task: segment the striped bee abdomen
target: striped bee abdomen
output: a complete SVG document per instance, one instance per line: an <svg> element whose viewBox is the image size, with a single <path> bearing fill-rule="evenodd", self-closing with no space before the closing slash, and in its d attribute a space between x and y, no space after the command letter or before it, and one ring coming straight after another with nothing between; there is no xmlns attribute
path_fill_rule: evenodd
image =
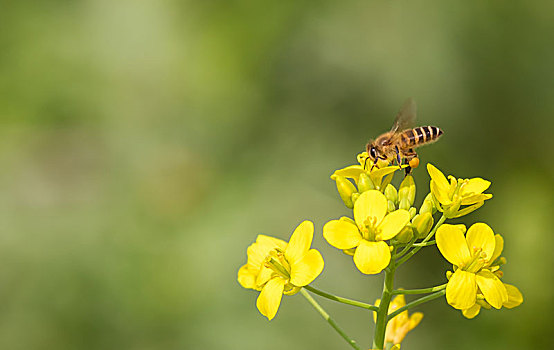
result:
<svg viewBox="0 0 554 350"><path fill-rule="evenodd" d="M403 141L411 146L417 146L436 141L443 133L443 131L437 127L433 126L422 126L411 129L403 131L402 136Z"/></svg>

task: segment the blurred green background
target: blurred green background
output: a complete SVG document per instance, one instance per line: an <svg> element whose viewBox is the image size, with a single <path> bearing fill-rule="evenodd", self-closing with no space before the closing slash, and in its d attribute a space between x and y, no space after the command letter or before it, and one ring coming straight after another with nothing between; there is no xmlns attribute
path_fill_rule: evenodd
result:
<svg viewBox="0 0 554 350"><path fill-rule="evenodd" d="M361 276L350 259L326 243L320 234L324 222L347 214L329 177L335 169L351 164L368 139L388 130L403 101L411 95L418 103L420 125L439 125L446 133L438 143L420 150L422 162L431 161L446 173L464 177L480 176L492 180L493 200L461 222L485 221L506 238L504 280L521 288L526 301L517 309L485 312L469 322L442 299L418 308L426 314L422 324L403 341L402 349L553 349L552 333L554 276L552 246L554 119L554 3L550 0L524 1L320 1L55 1L39 2L3 1L0 12L0 301L0 349L345 349L349 348L300 295L285 297L276 318L269 323L255 308L256 292L243 290L236 281L237 269L246 262L246 249L259 232L287 239L298 223L309 218L317 226L313 246L322 252L327 266L313 285L340 295L371 301L379 296L382 278ZM448 266L436 249L427 248L398 272L396 284L407 289L443 284ZM342 327L366 349L374 332L370 313L320 300ZM428 177L423 166L415 172L419 204L428 189Z"/></svg>

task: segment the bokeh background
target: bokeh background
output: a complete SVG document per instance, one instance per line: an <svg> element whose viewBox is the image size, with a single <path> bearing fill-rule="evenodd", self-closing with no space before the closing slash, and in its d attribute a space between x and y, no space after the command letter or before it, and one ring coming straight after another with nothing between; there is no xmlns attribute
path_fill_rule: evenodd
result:
<svg viewBox="0 0 554 350"><path fill-rule="evenodd" d="M368 139L388 130L403 101L411 96L417 99L420 125L437 125L446 131L439 143L420 150L421 161L435 163L446 173L464 177L482 176L492 181L493 200L461 222L485 221L505 237L505 280L520 287L526 299L518 309L484 312L471 322L440 299L418 308L426 314L422 323L403 343L402 349L553 349L553 275L554 85L554 5L551 0L519 1L358 0L345 2L321 1L55 1L3 1L0 13L0 349L345 349L349 348L300 295L285 298L276 318L269 323L255 308L257 293L242 289L236 281L237 270L246 260L246 249L259 232L286 239L302 219L315 221L316 231L313 246L322 252L327 267L313 285L340 295L370 301L379 296L383 276L361 276L349 258L327 244L320 234L324 222L348 214L329 176L336 169L353 163ZM398 272L396 284L407 289L444 283L447 265L435 248L427 248ZM370 313L320 300L340 325L366 349L370 345L373 329ZM423 166L415 172L419 204L428 189L428 177Z"/></svg>

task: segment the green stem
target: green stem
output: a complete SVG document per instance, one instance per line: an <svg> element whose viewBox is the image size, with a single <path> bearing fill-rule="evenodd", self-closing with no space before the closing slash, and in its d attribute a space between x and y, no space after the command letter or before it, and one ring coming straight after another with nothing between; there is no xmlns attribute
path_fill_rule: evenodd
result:
<svg viewBox="0 0 554 350"><path fill-rule="evenodd" d="M424 294L431 293L445 289L447 284L437 286L428 288L417 289L405 290L395 290L394 289L393 294Z"/></svg>
<svg viewBox="0 0 554 350"><path fill-rule="evenodd" d="M384 286L379 306L379 310L377 312L376 323L374 335L373 346L374 349L383 349L385 342L385 335L386 327L388 320L388 312L389 306L393 293L393 287L395 268L394 260L391 260L389 267L385 271L385 277Z"/></svg>
<svg viewBox="0 0 554 350"><path fill-rule="evenodd" d="M313 293L318 295L329 299L335 301L354 306L374 311L378 311L378 307L373 305L362 302L349 299L333 295L322 291L310 286L305 286L304 288Z"/></svg>
<svg viewBox="0 0 554 350"><path fill-rule="evenodd" d="M421 298L415 300L396 310L390 314L388 316L388 320L392 319L393 318L402 312L429 301L436 299L445 295L446 291L445 289L439 291Z"/></svg>
<svg viewBox="0 0 554 350"><path fill-rule="evenodd" d="M399 258L408 252L408 251L414 244L417 239L415 236L411 241L404 246L403 250L396 254L395 253L395 258Z"/></svg>
<svg viewBox="0 0 554 350"><path fill-rule="evenodd" d="M436 244L436 241L434 240L430 241L424 243L422 242L418 243L416 243L412 246L418 246L422 247L434 245Z"/></svg>
<svg viewBox="0 0 554 350"><path fill-rule="evenodd" d="M398 261L397 262L397 266L402 264L418 252L421 248L425 246L424 244L430 240L435 234L438 228L439 227L445 222L446 218L443 214L435 226L425 238L424 240L419 243L419 245L415 247L408 253Z"/></svg>
<svg viewBox="0 0 554 350"><path fill-rule="evenodd" d="M299 291L321 315L339 334L351 347L357 350L361 350L357 345L355 341L349 338L344 332L322 307L320 306L304 288Z"/></svg>

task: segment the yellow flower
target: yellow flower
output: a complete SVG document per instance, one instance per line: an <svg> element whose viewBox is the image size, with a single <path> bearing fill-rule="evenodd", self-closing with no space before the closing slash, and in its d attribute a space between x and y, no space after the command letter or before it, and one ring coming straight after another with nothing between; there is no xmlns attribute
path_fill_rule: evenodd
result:
<svg viewBox="0 0 554 350"><path fill-rule="evenodd" d="M517 287L509 284L504 283L508 296L508 300L501 305L509 309L519 306L523 301L523 296ZM482 307L486 309L491 309L491 305L485 301L483 295L480 291L477 295L477 300L475 304L471 307L467 309L462 310L463 315L467 318L471 319L478 315Z"/></svg>
<svg viewBox="0 0 554 350"><path fill-rule="evenodd" d="M449 174L448 180L441 171L429 163L427 166L428 171L431 178L430 187L437 209L445 214L446 218L454 218L469 214L483 205L485 200L492 198L492 194L486 194L482 193L492 184L488 181L480 178L464 179L457 179ZM461 205L467 205L467 207L460 209Z"/></svg>
<svg viewBox="0 0 554 350"><path fill-rule="evenodd" d="M386 176L392 174L398 170L407 167L407 165L397 166L387 166L387 162L380 163L381 168L373 167L373 162L368 159L367 152L361 152L357 157L359 164L357 165L352 165L342 169L336 170L331 177L331 179L335 180L340 177L352 179L358 188L358 192L363 192L367 190L374 189L383 190L390 182L393 176L390 176L383 180Z"/></svg>
<svg viewBox="0 0 554 350"><path fill-rule="evenodd" d="M361 194L354 205L354 221L348 218L343 218L326 223L323 229L323 236L331 245L339 249L354 251L354 263L363 274L377 274L387 267L391 258L390 248L385 241L394 237L410 222L410 213L406 210L397 210L387 214L387 199L382 193L376 190L370 190Z"/></svg>
<svg viewBox="0 0 554 350"><path fill-rule="evenodd" d="M495 235L491 228L483 223L475 223L469 229L464 238L465 226L444 224L437 229L436 238L437 246L443 256L454 265L454 272L450 277L446 290L446 298L448 303L455 308L462 310L471 308L477 302L477 295L479 290L489 304L498 310L503 304L508 301L508 293L505 286L493 272L499 268L493 264L500 255L502 247L500 235Z"/></svg>
<svg viewBox="0 0 554 350"><path fill-rule="evenodd" d="M423 317L423 313L419 312L413 313L410 317L407 310L405 310L396 316L387 323L385 337L385 342L395 344L399 346L404 339L408 332L415 328L421 321ZM388 313L389 314L406 305L405 299L404 295L398 295L390 302ZM377 298L375 306L379 306L381 300ZM376 322L376 312L373 312L374 321Z"/></svg>
<svg viewBox="0 0 554 350"><path fill-rule="evenodd" d="M249 246L247 250L248 262L238 270L238 281L245 288L254 289L261 292L257 300L257 309L270 320L276 315L283 294L291 295L297 293L301 287L308 285L323 271L324 263L321 253L314 249L310 249L314 228L313 223L309 221L304 221L294 231L288 243L279 239L263 235L258 235L256 242Z"/></svg>

